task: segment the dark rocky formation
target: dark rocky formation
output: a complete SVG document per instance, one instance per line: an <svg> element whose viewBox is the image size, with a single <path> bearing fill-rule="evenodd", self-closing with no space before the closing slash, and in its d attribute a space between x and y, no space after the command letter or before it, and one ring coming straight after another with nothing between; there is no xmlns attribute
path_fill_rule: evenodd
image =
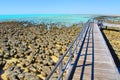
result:
<svg viewBox="0 0 120 80"><path fill-rule="evenodd" d="M73 40L80 30L80 26L76 24L77 25L73 25L67 28L67 27L58 28L55 24L51 24L51 26L49 30L48 31L45 24L36 25L23 23L24 22L2 22L4 23L0 23L0 66L4 66L3 68L6 73L6 78L9 80L41 80L45 78L49 74L51 70L54 66L59 58L60 55L63 55L69 45ZM58 72L57 70L56 74L57 76L57 72Z"/></svg>

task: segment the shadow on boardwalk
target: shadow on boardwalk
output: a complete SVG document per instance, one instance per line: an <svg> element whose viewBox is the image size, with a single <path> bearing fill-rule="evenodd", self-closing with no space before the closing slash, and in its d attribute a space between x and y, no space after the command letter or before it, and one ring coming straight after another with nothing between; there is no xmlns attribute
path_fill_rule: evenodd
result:
<svg viewBox="0 0 120 80"><path fill-rule="evenodd" d="M90 71L91 76L88 78L91 78L91 80L94 80L94 40L93 31L93 27L89 27L88 32L86 36L86 38L83 43L79 51L76 59L74 63L72 64L73 68L72 69L69 77L68 80L72 80L75 72L76 70L76 68L81 68L81 73L77 73L79 74L79 80L83 80L83 77L86 71L85 70L86 67L91 67L91 73ZM83 58L83 64L79 65L78 65L80 61L79 61L82 56ZM87 62L88 58L87 60L88 56L91 56L91 60L92 59L90 63ZM92 52L89 51L90 49L91 51ZM84 49L84 53L83 51ZM77 79L78 80L78 76ZM93 45L90 45L91 44Z"/></svg>
<svg viewBox="0 0 120 80"><path fill-rule="evenodd" d="M97 25L95 24L89 23L91 24L88 29L86 36L85 34L85 39L81 42L79 51L74 60L72 66L72 68L69 74L68 73L68 77L67 80L120 80L119 78L119 74L115 65L111 56L112 53L113 58L116 63L119 71L120 64L119 66L120 63L118 59L116 57L115 52L111 49L110 48L111 53L110 55L110 53L103 38L104 34L102 37L102 35ZM110 43L109 46L111 46Z"/></svg>
<svg viewBox="0 0 120 80"><path fill-rule="evenodd" d="M115 52L112 46L107 38L103 32L101 31L106 42L106 44L107 44L113 58L117 68L120 74L120 61ZM112 30L115 31L117 30Z"/></svg>

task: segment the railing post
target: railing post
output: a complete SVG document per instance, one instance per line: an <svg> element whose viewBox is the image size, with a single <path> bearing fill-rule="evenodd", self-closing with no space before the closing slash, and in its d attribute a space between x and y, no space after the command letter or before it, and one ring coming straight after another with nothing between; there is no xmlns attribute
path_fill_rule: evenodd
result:
<svg viewBox="0 0 120 80"><path fill-rule="evenodd" d="M69 52L69 57L71 57L68 64L67 69L67 74L69 74L69 71L72 59L71 54L72 56L72 47Z"/></svg>
<svg viewBox="0 0 120 80"><path fill-rule="evenodd" d="M78 40L77 38L75 45L76 51L75 49L75 54L77 54L78 48L77 50Z"/></svg>
<svg viewBox="0 0 120 80"><path fill-rule="evenodd" d="M77 49L78 39L77 39L74 44L74 53L73 51L75 57L77 54Z"/></svg>
<svg viewBox="0 0 120 80"><path fill-rule="evenodd" d="M59 73L60 75L62 71L62 67L63 65L61 60L59 67ZM62 77L61 76L60 80L63 80L63 74ZM59 60L62 56L61 54L59 57Z"/></svg>
<svg viewBox="0 0 120 80"><path fill-rule="evenodd" d="M46 80L50 80L51 77L56 70L57 68L58 70L58 74L59 72L58 79L56 80L62 80L65 78L63 77L67 78L64 76L63 76L65 71L68 71L64 74L66 74L70 75L71 74L70 69L71 69L73 65L71 65L72 61L73 54L75 53L76 54L77 53L79 48L82 49L79 47L83 46L83 43L82 43L85 39L86 34L88 30L89 23L87 22L83 28L82 29L78 36L77 36L73 42L73 44L72 42L70 46L69 46L67 50L63 55L59 55L59 59L58 63L56 63L55 67L53 69L47 77ZM67 63L64 64L63 62L64 58L68 55L69 55L67 62Z"/></svg>
<svg viewBox="0 0 120 80"><path fill-rule="evenodd" d="M72 55L72 47L70 50L70 55L71 57ZM69 67L71 65L72 57L70 59Z"/></svg>

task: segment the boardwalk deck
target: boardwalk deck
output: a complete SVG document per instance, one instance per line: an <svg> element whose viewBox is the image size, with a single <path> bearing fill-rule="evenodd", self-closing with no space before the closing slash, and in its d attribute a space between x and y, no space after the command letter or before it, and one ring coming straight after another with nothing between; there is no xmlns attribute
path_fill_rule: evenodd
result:
<svg viewBox="0 0 120 80"><path fill-rule="evenodd" d="M120 80L119 77L120 76L113 61L112 57L104 40L102 35L98 27L95 23L90 23L90 26L88 30L87 35L85 39L85 42L84 42L82 50L76 55L76 58L72 64L74 65L74 68L72 70L70 75L68 79L71 80ZM76 64L73 63L77 62L76 63Z"/></svg>

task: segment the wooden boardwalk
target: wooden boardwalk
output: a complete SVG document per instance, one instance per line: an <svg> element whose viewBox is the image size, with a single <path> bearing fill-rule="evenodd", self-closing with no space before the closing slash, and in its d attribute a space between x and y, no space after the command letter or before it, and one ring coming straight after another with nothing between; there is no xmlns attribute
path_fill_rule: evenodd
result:
<svg viewBox="0 0 120 80"><path fill-rule="evenodd" d="M98 27L95 23L90 23L90 26L88 30L82 50L77 54L75 59L72 63L73 66L74 64L74 67L72 69L69 77L68 80L120 80L120 74L118 72L112 57L110 52L109 51L104 39Z"/></svg>

